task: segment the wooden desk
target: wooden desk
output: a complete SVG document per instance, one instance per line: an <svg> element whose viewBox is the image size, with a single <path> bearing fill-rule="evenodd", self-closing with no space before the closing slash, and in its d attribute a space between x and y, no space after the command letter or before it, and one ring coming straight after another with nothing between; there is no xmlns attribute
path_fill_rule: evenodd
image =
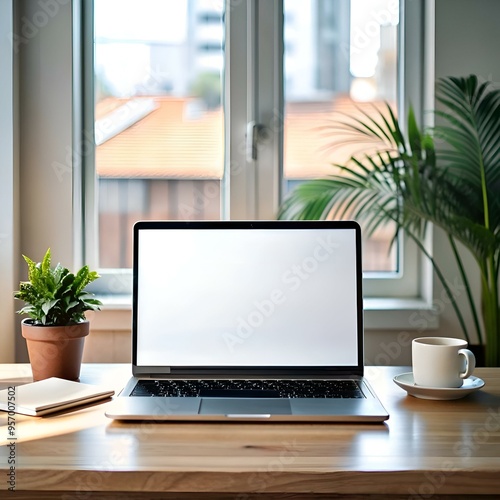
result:
<svg viewBox="0 0 500 500"><path fill-rule="evenodd" d="M332 498L338 495L342 498L402 498L409 499L449 497L463 498L467 495L497 495L500 491L500 369L477 369L475 374L485 380L487 386L461 400L444 402L420 400L409 396L392 382L392 376L409 370L403 368L367 368L367 375L391 415L386 424L342 424L188 423L120 423L111 421L104 416L105 403L45 418L16 416L17 441L15 447L16 473L15 480L16 494L11 498L64 499L118 498L126 494L127 499L146 498L230 498L240 500L252 498ZM84 365L81 380L92 384L108 380L119 390L130 375L127 365ZM6 413L0 411L0 498L7 498L8 460ZM0 365L0 388L30 381L30 365Z"/></svg>

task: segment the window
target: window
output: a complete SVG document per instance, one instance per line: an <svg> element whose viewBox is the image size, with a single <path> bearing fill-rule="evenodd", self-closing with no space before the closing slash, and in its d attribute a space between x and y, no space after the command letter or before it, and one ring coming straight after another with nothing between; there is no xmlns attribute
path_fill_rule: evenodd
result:
<svg viewBox="0 0 500 500"><path fill-rule="evenodd" d="M340 2L320 0L316 2L285 0L284 55L285 102L284 107L284 191L287 192L303 181L312 178L324 177L334 172L332 165L344 163L359 148L359 144L333 151L327 147L334 137L326 137L321 128L336 120L345 120L343 115L360 116L360 111L375 116L375 110L388 102L396 109L397 97L397 68L399 8L398 2L357 0ZM394 227L388 227L379 231L364 243L364 272L379 271L397 273L399 268L397 248L389 246Z"/></svg>
<svg viewBox="0 0 500 500"><path fill-rule="evenodd" d="M224 62L222 8L220 4L209 9L212 2L194 1L160 2L153 0L143 1L139 13L135 1L94 0L95 133L96 139L95 172L97 183L98 236L97 261L100 268L130 268L132 264L131 234L133 223L140 219L220 219L220 188L224 167L223 114L221 104L222 72Z"/></svg>
<svg viewBox="0 0 500 500"><path fill-rule="evenodd" d="M403 64L407 33L417 40L412 49L421 45L420 23L422 4L411 3L412 26L407 30L403 19L411 13L399 10L398 0L248 0L244 2L181 0L174 2L143 0L138 9L136 0L94 0L94 61L90 69L95 106L93 117L87 117L86 128L94 128L96 143L95 163L87 165L85 239L85 259L114 282L129 283L126 269L131 267L131 227L137 219L260 219L275 218L281 198L300 181L328 174L332 164L342 160L325 155L325 143L320 143L317 129L339 111L349 113L356 106L369 110L385 100L395 105L402 102L403 90L417 108L421 104L419 78L409 79L420 71ZM401 295L411 297L418 296L418 259L414 250L402 242L399 249L388 250L390 227L367 242L364 261L367 272L366 292L375 296ZM403 85L403 80L414 84L417 95ZM105 279L99 281L111 291L118 290ZM128 283L117 288L127 292Z"/></svg>

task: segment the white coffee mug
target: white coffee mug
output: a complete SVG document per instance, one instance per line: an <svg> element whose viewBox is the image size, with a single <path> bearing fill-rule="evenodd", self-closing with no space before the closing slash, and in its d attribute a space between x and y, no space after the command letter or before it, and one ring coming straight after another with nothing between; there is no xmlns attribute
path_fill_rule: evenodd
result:
<svg viewBox="0 0 500 500"><path fill-rule="evenodd" d="M413 374L415 384L423 387L444 388L458 388L462 386L463 380L471 375L475 367L475 358L473 353L467 349L467 341L454 338L430 337L415 338L412 342L412 352Z"/></svg>

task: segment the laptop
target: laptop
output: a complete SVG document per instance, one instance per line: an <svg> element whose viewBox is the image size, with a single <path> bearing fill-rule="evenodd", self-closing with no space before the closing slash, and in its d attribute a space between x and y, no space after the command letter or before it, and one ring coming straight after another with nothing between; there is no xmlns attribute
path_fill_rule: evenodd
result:
<svg viewBox="0 0 500 500"><path fill-rule="evenodd" d="M108 405L106 416L121 420L246 421L321 421L382 422L390 417L363 376L363 325L361 232L357 223L349 221L142 221L134 225L132 352L132 377L118 397Z"/></svg>

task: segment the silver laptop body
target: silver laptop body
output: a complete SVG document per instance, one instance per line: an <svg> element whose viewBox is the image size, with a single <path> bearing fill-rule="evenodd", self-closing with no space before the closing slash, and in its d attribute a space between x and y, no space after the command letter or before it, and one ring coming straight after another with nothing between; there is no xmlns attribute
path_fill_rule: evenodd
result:
<svg viewBox="0 0 500 500"><path fill-rule="evenodd" d="M106 416L121 420L264 421L327 421L382 422L389 416L363 376L363 324L361 234L359 226L353 221L213 221L206 222L144 221L136 223L134 230L132 357L132 377L118 398L107 407ZM262 390L262 383L273 385L279 383L306 385L315 388L331 380L356 381L360 394L356 397L325 397L321 389L312 397L278 396L274 391ZM132 395L137 384L198 384L200 380L209 385L222 380L223 389L202 391L193 395ZM246 390L233 390L242 385Z"/></svg>

